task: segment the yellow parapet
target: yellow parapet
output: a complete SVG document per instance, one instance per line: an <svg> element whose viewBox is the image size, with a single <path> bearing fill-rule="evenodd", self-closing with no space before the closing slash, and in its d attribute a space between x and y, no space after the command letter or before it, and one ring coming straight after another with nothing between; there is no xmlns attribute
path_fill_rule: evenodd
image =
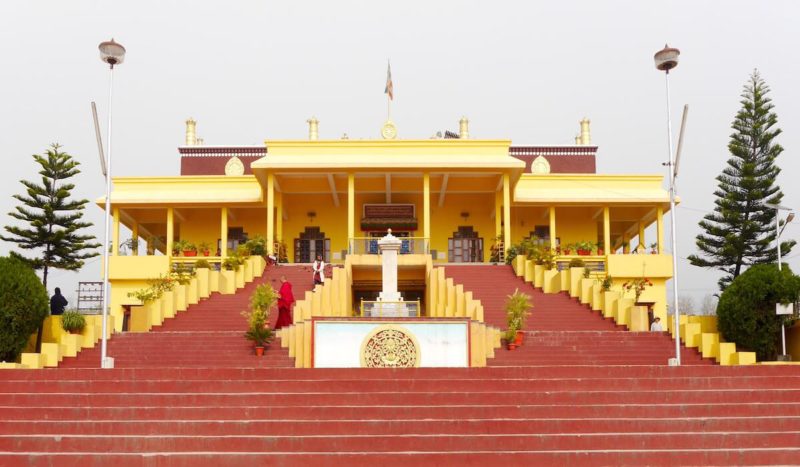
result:
<svg viewBox="0 0 800 467"><path fill-rule="evenodd" d="M236 276L235 271L225 270L220 271L219 282L219 292L224 295L234 294L236 290Z"/></svg>
<svg viewBox="0 0 800 467"><path fill-rule="evenodd" d="M199 292L198 281L196 277L193 277L187 285L187 305L194 305L199 303Z"/></svg>
<svg viewBox="0 0 800 467"><path fill-rule="evenodd" d="M593 311L602 311L603 301L603 292L601 284L595 281L594 285L592 287L592 292L591 307Z"/></svg>
<svg viewBox="0 0 800 467"><path fill-rule="evenodd" d="M700 323L688 323L683 326L683 334L684 340L686 347L691 348L695 348L700 346L701 340L701 327Z"/></svg>
<svg viewBox="0 0 800 467"><path fill-rule="evenodd" d="M46 361L46 357L40 353L21 353L21 364L25 367L29 369L40 369L45 367Z"/></svg>
<svg viewBox="0 0 800 467"><path fill-rule="evenodd" d="M209 292L212 293L216 292L220 292L220 271L214 270L209 270Z"/></svg>
<svg viewBox="0 0 800 467"><path fill-rule="evenodd" d="M538 288L543 288L544 282L544 274L545 270L544 265L536 264L534 266L534 286Z"/></svg>
<svg viewBox="0 0 800 467"><path fill-rule="evenodd" d="M705 332L701 334L701 350L703 358L713 358L717 359L719 355L719 333L705 333Z"/></svg>
<svg viewBox="0 0 800 467"><path fill-rule="evenodd" d="M253 268L253 264L252 257L249 257L244 263L241 268L243 270L243 274L244 282L247 283L252 282L254 275Z"/></svg>
<svg viewBox="0 0 800 467"><path fill-rule="evenodd" d="M535 265L533 260L528 260L526 259L523 264L524 264L524 281L531 283L535 282Z"/></svg>
<svg viewBox="0 0 800 467"><path fill-rule="evenodd" d="M752 365L756 363L756 356L755 352L735 352L731 358L731 365Z"/></svg>
<svg viewBox="0 0 800 467"><path fill-rule="evenodd" d="M564 269L559 272L559 291L564 292L569 292L571 284L570 269Z"/></svg>
<svg viewBox="0 0 800 467"><path fill-rule="evenodd" d="M628 326L630 321L630 309L634 304L634 299L628 298L621 298L616 301L615 313L614 317L617 324L622 325Z"/></svg>
<svg viewBox="0 0 800 467"><path fill-rule="evenodd" d="M592 292L592 288L595 282L594 279L588 278L581 278L580 285L580 302L583 304L591 304L593 297Z"/></svg>
<svg viewBox="0 0 800 467"><path fill-rule="evenodd" d="M569 270L569 287L568 291L570 296L574 298L580 298L581 288L581 281L583 278L583 267L570 267Z"/></svg>
<svg viewBox="0 0 800 467"><path fill-rule="evenodd" d="M61 338L59 343L64 345L63 351L64 349L63 355L69 357L75 357L81 348L82 340L82 336L78 334L62 334Z"/></svg>
<svg viewBox="0 0 800 467"><path fill-rule="evenodd" d="M736 352L736 347L735 343L719 343L719 355L717 358L717 362L721 365L734 365L733 357Z"/></svg>
<svg viewBox="0 0 800 467"><path fill-rule="evenodd" d="M43 366L48 367L57 367L60 360L60 347L58 343L53 343L43 342L41 345L41 354L44 358Z"/></svg>
<svg viewBox="0 0 800 467"><path fill-rule="evenodd" d="M128 326L130 332L146 332L150 330L152 326L152 322L148 306L144 305L145 306L131 306L130 317Z"/></svg>
<svg viewBox="0 0 800 467"><path fill-rule="evenodd" d="M162 315L166 318L173 318L176 313L175 299L176 295L174 287L172 291L168 291L163 294L161 298L162 308Z"/></svg>
<svg viewBox="0 0 800 467"><path fill-rule="evenodd" d="M603 305L602 309L604 318L614 318L615 302L620 298L619 292L613 291L604 291L603 294Z"/></svg>
<svg viewBox="0 0 800 467"><path fill-rule="evenodd" d="M558 270L555 269L551 270L545 270L543 280L543 289L544 293L549 294L554 294L559 292L561 288L560 282L561 276Z"/></svg>
<svg viewBox="0 0 800 467"><path fill-rule="evenodd" d="M235 285L236 289L240 289L244 287L245 286L244 269L241 265L235 272L234 277L235 275Z"/></svg>
<svg viewBox="0 0 800 467"><path fill-rule="evenodd" d="M629 330L633 332L644 332L649 331L649 323L648 308L645 306L632 306L630 309L630 317Z"/></svg>
<svg viewBox="0 0 800 467"><path fill-rule="evenodd" d="M196 276L198 284L198 292L199 298L208 298L210 294L209 288L209 284L210 270L207 268L199 268L195 270L196 272Z"/></svg>

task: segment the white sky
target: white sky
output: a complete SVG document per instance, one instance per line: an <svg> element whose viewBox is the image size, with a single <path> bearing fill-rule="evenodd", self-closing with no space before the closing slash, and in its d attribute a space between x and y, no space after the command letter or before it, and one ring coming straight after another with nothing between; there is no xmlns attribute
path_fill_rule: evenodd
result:
<svg viewBox="0 0 800 467"><path fill-rule="evenodd" d="M83 163L74 195L94 200L104 192L88 102L96 100L103 121L107 114L108 72L97 56L97 43L114 36L129 52L115 76L114 175L177 175L185 118L194 116L206 144L260 144L265 138L306 138L306 118L319 117L321 137L377 138L387 108L383 91L387 58L391 58L395 92L393 115L401 137L424 138L443 128L457 130L459 117L468 116L473 138L511 138L515 144L571 144L582 116L590 117L600 173L664 173L661 163L666 159L664 76L653 68L652 54L667 42L682 50L681 63L671 76L673 123L677 133L683 103L691 106L679 184L683 203L678 212L681 293L699 298L716 290L717 273L690 266L684 258L693 252L698 220L713 207L714 179L725 165L731 122L739 106L739 94L752 69L758 67L770 87L783 134L778 141L787 149L778 161L785 205L800 207L800 185L789 182L800 168L794 157L800 147L800 63L793 51L800 42L795 20L800 12L797 2L708 1L434 2L249 2L169 1L108 2L98 1L5 1L0 4L0 156L5 167L0 173L0 218L5 226L22 178L38 178L31 154L42 152L54 141ZM61 286L72 305L77 281L98 278L98 259L78 273L54 271L49 287ZM96 225L92 231L101 240L102 210L90 204L86 217ZM795 270L800 269L800 247L788 257ZM788 225L784 236L797 238L800 222ZM0 254L6 255L11 245L0 241Z"/></svg>

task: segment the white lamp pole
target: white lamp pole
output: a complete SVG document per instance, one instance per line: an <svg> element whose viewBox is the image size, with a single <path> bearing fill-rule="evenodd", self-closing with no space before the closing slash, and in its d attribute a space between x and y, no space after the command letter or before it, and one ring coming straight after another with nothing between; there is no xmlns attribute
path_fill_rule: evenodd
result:
<svg viewBox="0 0 800 467"><path fill-rule="evenodd" d="M678 275L675 202L675 165L673 157L673 143L670 107L669 78L669 72L677 66L680 53L678 49L669 47L665 44L665 48L657 52L654 57L656 69L665 72L666 93L669 164L669 182L671 235L673 270L673 292L674 314L675 344L675 362L678 367L681 363L680 346L680 315L678 303Z"/></svg>
<svg viewBox="0 0 800 467"><path fill-rule="evenodd" d="M781 260L780 237L782 230L780 227L780 211L783 210L790 211L789 215L784 226L790 222L794 218L794 214L791 208L771 203L764 203L764 206L771 209L775 209L776 213L775 221L776 233L776 243L777 259L778 271L782 270ZM782 324L781 328L782 348L782 357L786 358L785 325Z"/></svg>
<svg viewBox="0 0 800 467"><path fill-rule="evenodd" d="M110 196L111 192L112 160L112 112L113 78L114 66L123 63L126 50L123 46L112 40L103 42L99 45L100 57L103 62L108 64L110 68L108 112L108 150L106 154L106 181L105 206L104 241L103 251L104 257L104 274L102 311L103 315L102 322L101 355L101 368L113 368L113 360L107 356L108 317L109 273L109 255L111 208Z"/></svg>

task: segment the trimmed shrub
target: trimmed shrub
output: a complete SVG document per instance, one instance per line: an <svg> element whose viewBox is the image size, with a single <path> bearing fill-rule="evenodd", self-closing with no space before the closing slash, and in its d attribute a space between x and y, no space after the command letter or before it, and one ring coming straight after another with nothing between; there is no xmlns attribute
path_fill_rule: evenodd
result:
<svg viewBox="0 0 800 467"><path fill-rule="evenodd" d="M751 267L739 276L725 289L720 298L717 311L719 329L726 341L733 342L743 349L756 352L758 360L775 360L780 348L780 340L781 326L786 318L776 315L775 304L780 303L796 302L800 293L800 277L794 275L788 266L784 265L782 271L778 271L776 264L759 264Z"/></svg>
<svg viewBox="0 0 800 467"><path fill-rule="evenodd" d="M196 261L194 265L195 269L210 269L211 267L210 263L206 260L205 259L201 259Z"/></svg>
<svg viewBox="0 0 800 467"><path fill-rule="evenodd" d="M25 347L31 335L37 332L49 312L49 302L47 292L32 268L14 258L0 257L0 361L14 362Z"/></svg>

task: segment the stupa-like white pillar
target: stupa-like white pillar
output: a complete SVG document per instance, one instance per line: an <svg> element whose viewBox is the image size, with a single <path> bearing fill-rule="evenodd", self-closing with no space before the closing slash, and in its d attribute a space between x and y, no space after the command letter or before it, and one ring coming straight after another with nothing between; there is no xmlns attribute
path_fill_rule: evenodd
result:
<svg viewBox="0 0 800 467"><path fill-rule="evenodd" d="M377 242L381 256L382 264L382 290L379 296L379 300L384 301L401 301L401 296L398 290L398 254L403 242L391 234L391 229L389 229L387 235L382 238Z"/></svg>

